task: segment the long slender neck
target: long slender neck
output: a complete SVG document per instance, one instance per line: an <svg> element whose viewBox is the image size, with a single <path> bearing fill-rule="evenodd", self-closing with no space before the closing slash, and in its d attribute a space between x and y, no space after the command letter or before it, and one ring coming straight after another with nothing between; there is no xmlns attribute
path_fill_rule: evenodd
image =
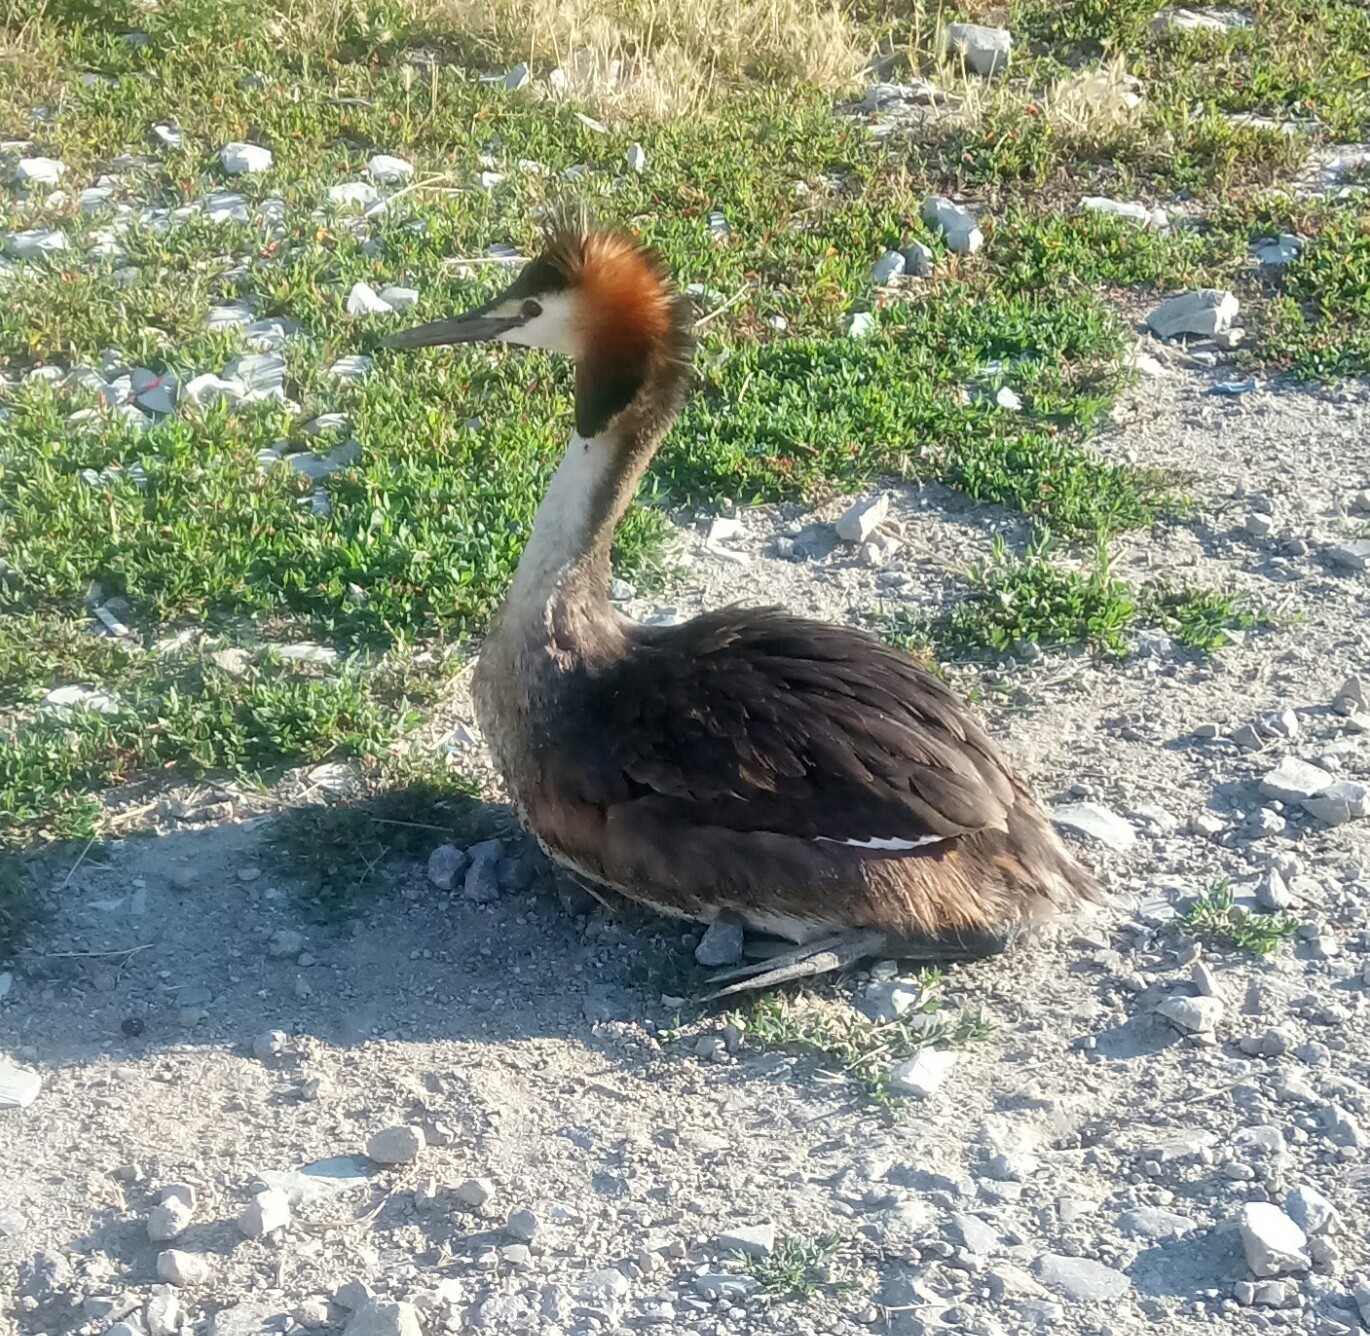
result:
<svg viewBox="0 0 1370 1336"><path fill-rule="evenodd" d="M615 531L632 498L653 451L640 445L630 451L610 435L587 439L574 432L536 515L531 535L522 555L505 604L518 620L544 621L553 602L586 610L607 606L612 540Z"/></svg>

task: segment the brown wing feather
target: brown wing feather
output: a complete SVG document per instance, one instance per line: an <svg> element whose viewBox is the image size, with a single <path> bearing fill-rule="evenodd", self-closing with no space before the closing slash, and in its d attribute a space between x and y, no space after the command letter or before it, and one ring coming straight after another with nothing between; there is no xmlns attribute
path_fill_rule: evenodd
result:
<svg viewBox="0 0 1370 1336"><path fill-rule="evenodd" d="M673 799L683 823L833 841L922 840L1002 827L1019 794L1012 777L983 729L944 686L910 657L858 631L793 618L777 610L725 610L673 628L643 631L631 654L599 675L576 681L562 716L577 721L547 758L553 788L597 807Z"/></svg>

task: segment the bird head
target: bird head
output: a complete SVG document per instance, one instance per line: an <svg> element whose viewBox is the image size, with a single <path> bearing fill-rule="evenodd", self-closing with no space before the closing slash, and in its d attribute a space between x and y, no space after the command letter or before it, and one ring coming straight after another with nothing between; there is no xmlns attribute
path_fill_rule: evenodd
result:
<svg viewBox="0 0 1370 1336"><path fill-rule="evenodd" d="M647 387L655 372L687 365L693 348L689 299L680 296L658 257L626 232L592 226L582 213L556 213L544 228L544 246L506 289L490 301L466 313L395 333L382 346L399 349L480 342L493 342L538 348L572 358L577 364L576 414L578 432L587 437L597 434Z"/></svg>

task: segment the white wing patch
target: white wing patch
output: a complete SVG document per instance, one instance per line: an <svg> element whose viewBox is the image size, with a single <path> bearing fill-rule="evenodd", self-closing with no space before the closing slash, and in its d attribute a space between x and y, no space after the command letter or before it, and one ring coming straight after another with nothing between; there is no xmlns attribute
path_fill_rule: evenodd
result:
<svg viewBox="0 0 1370 1336"><path fill-rule="evenodd" d="M886 851L909 851L920 847L943 842L947 837L929 835L913 840L894 838L873 837L865 840L854 839L844 840L821 836L816 838L821 841L840 844L849 847Z"/></svg>

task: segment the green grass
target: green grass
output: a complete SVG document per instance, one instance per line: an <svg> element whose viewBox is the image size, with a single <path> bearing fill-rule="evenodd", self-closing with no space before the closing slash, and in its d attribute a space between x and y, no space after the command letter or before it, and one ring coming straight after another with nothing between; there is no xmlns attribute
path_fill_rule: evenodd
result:
<svg viewBox="0 0 1370 1336"><path fill-rule="evenodd" d="M1014 66L990 85L937 67L934 7L875 4L831 20L803 0L774 32L734 5L724 37L698 14L620 6L608 17L670 98L605 90L565 103L480 84L478 74L529 56L540 79L572 18L525 0L438 9L419 0L172 1L152 9L119 0L15 0L7 13L0 119L69 166L66 203L42 208L6 194L0 231L54 225L72 248L49 261L14 264L0 309L0 546L0 842L13 849L99 830L104 789L137 778L224 774L264 786L293 764L350 756L381 786L431 769L410 754L416 722L462 661L450 648L480 633L507 582L569 423L570 370L549 357L484 350L396 358L377 350L392 322L345 314L353 282L414 286L418 321L488 299L508 273L483 261L492 244L533 245L537 207L570 189L643 232L707 312L695 394L618 539L616 566L642 588L655 582L666 506L827 496L881 474L932 480L1030 515L1079 553L1180 512L1172 478L1103 461L1089 445L1120 391L1129 308L1175 288L1215 282L1239 292L1254 359L1298 376L1332 378L1370 371L1370 239L1363 199L1307 201L1284 188L1311 139L1233 125L1233 112L1317 120L1327 141L1370 135L1370 19L1352 0L1294 0L1264 9L1255 29L1212 36L1153 35L1154 0L1010 0ZM1130 626L1163 625L1186 644L1212 646L1252 614L1218 594L1126 589L1101 562L1076 569L1035 559L990 563L941 633L966 647L1067 638L1115 650ZM185 412L144 432L68 418L95 403L89 391L20 380L35 365L100 366L107 357L189 378L245 351L242 334L205 328L211 307L251 297L258 314L299 322L285 350L289 404ZM966 99L965 117L883 140L833 108L844 79L835 59L885 38L910 71L934 75ZM376 150L411 157L417 186L365 223L326 202L328 185L357 178ZM950 256L918 217L927 194L973 190L988 244L974 257ZM1078 210L1083 193L1161 201L1180 189L1197 223L1157 233ZM256 458L280 440L321 449L355 437L360 456L321 485L328 513L314 513L315 484ZM1071 109L1068 80L1116 59L1146 92L1138 112ZM919 239L937 252L936 276L890 295L871 290L870 264L886 247ZM243 194L252 222L136 215L143 204L175 212L222 188ZM115 714L52 715L40 698L65 683L98 687L120 703ZM235 137L270 144L277 160L264 176L226 179L216 153ZM1250 243L1286 229L1310 239L1284 274L1253 269ZM262 645L306 638L342 652L340 664L302 667L277 660ZM83 213L75 197L121 154L139 155L104 207ZM92 588L126 602L127 642L91 634ZM377 356L368 378L340 386L325 368L354 351ZM180 150L149 148L149 127L173 115L184 129ZM255 656L246 679L226 674L209 654L239 647ZM303 426L324 411L348 416L341 438L309 438ZM875 332L859 341L842 333L853 310L874 310ZM986 402L1004 384L1024 400L1019 414ZM622 165L632 143L648 154L642 175ZM101 228L120 255L86 254ZM355 886L350 853L327 881ZM672 84L666 43L689 61ZM265 201L283 200L284 221L263 221ZM713 236L710 211L723 210L732 231ZM475 181L483 167L505 175L488 190Z"/></svg>
<svg viewBox="0 0 1370 1336"><path fill-rule="evenodd" d="M772 1301L803 1300L822 1292L841 1293L852 1288L852 1280L843 1273L840 1263L845 1241L838 1234L813 1237L792 1235L780 1240L767 1258L747 1260L747 1273L760 1282L762 1293Z"/></svg>
<svg viewBox="0 0 1370 1336"><path fill-rule="evenodd" d="M732 1020L744 1031L749 1042L765 1047L793 1049L810 1054L842 1074L874 1103L887 1106L897 1101L889 1085L890 1066L930 1046L961 1046L987 1038L992 1028L981 1014L964 1009L955 1013L944 1011L939 972L929 969L919 976L923 994L916 1005L890 1022L874 1022L845 1004L827 1005L813 998L770 993L758 999L747 1013L737 1013Z"/></svg>
<svg viewBox="0 0 1370 1336"><path fill-rule="evenodd" d="M966 572L969 595L931 622L901 612L887 616L881 629L888 640L910 650L934 646L940 653L952 655L989 651L1004 652L1027 643L1047 646L1082 645L1106 655L1124 657L1135 631L1149 627L1164 630L1184 647L1211 653L1232 641L1229 633L1264 625L1264 619L1237 596L1211 591L1150 586L1139 589L1114 573L1106 546L1099 542L1090 560L1077 569L1051 558L1051 534L1040 530L1023 556L1010 553L1001 539L996 538L989 559Z"/></svg>
<svg viewBox="0 0 1370 1336"><path fill-rule="evenodd" d="M1231 882L1225 879L1208 889L1179 922L1181 930L1192 936L1218 946L1230 946L1262 956L1271 954L1296 933L1299 926L1298 920L1287 913L1254 914L1235 905Z"/></svg>

